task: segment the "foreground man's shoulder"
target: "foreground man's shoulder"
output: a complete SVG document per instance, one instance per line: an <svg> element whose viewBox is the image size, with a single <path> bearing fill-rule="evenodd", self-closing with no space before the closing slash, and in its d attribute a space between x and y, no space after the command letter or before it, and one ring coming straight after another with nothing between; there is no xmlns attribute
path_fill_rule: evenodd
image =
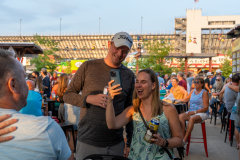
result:
<svg viewBox="0 0 240 160"><path fill-rule="evenodd" d="M104 60L102 59L97 59L93 60L89 60L84 62L84 63L93 65L94 64L99 64L104 62Z"/></svg>

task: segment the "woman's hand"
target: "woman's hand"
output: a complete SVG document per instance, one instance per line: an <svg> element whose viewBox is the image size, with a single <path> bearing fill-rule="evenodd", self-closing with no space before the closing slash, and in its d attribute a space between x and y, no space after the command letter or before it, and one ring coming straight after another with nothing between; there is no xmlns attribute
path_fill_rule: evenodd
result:
<svg viewBox="0 0 240 160"><path fill-rule="evenodd" d="M153 135L155 138L156 139L152 138L151 141L153 141L153 143L159 146L164 146L166 142L165 139L162 138L158 132L157 134L153 134Z"/></svg>
<svg viewBox="0 0 240 160"><path fill-rule="evenodd" d="M169 93L164 96L165 97L166 97L171 93Z"/></svg>
<svg viewBox="0 0 240 160"><path fill-rule="evenodd" d="M120 87L120 84L118 84L112 87L112 82L113 84L114 80L111 80L108 84L108 96L109 94L108 98L109 100L113 100L115 96L121 94L121 92L119 92L123 89L121 88L119 88L117 87ZM119 89L115 89L117 88L118 88Z"/></svg>
<svg viewBox="0 0 240 160"><path fill-rule="evenodd" d="M190 116L195 114L194 111L188 111L187 115L188 114Z"/></svg>
<svg viewBox="0 0 240 160"><path fill-rule="evenodd" d="M175 103L178 104L183 102L180 100L176 100Z"/></svg>
<svg viewBox="0 0 240 160"><path fill-rule="evenodd" d="M213 96L217 96L221 94L218 93L212 93Z"/></svg>

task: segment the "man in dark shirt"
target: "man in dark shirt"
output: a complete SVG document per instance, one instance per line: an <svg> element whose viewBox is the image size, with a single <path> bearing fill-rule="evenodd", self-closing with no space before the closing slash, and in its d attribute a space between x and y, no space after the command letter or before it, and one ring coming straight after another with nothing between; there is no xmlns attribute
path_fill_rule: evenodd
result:
<svg viewBox="0 0 240 160"><path fill-rule="evenodd" d="M179 81L178 85L182 86L182 88L183 86L186 91L187 89L187 84L185 80L183 79L184 75L184 73L183 72L179 72L177 75L177 77Z"/></svg>
<svg viewBox="0 0 240 160"><path fill-rule="evenodd" d="M115 34L111 41L111 45L106 58L104 59L93 60L84 62L78 69L70 83L63 97L65 103L68 103L81 108L80 117L80 121L78 127L78 136L76 156L76 160L82 160L87 156L93 154L100 154L119 155L123 156L124 145L123 136L123 129L112 130L108 129L106 122L105 109L107 105L107 95L103 94L103 90L110 80L110 76L109 71L112 69L119 69L121 73L122 85L122 93L114 98L113 104L114 106L116 116L123 112L125 108L132 105L132 96L134 88L134 73L126 67L121 64L127 55L133 43L132 38L125 32L121 32L116 34ZM133 127L131 122L126 125L127 139L127 148L126 155L129 153ZM82 90L82 95L78 94Z"/></svg>
<svg viewBox="0 0 240 160"><path fill-rule="evenodd" d="M41 70L41 74L43 82L44 88L45 86L44 94L47 94L47 96L49 99L51 95L50 80L48 76L47 77L47 72L46 68L42 68Z"/></svg>
<svg viewBox="0 0 240 160"><path fill-rule="evenodd" d="M213 74L211 72L207 72L207 76L206 74L207 78L205 80L205 89L208 93L209 95L209 99L211 97L211 93L210 84L210 79Z"/></svg>

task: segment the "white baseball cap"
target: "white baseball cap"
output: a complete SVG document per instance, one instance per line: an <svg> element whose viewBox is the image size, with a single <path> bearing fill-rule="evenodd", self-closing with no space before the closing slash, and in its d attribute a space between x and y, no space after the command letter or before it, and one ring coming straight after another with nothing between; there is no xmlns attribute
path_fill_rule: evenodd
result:
<svg viewBox="0 0 240 160"><path fill-rule="evenodd" d="M114 42L114 44L116 47L125 46L127 46L130 50L133 44L133 41L130 35L126 32L119 32L117 33L112 37L111 42Z"/></svg>
<svg viewBox="0 0 240 160"><path fill-rule="evenodd" d="M229 78L232 78L232 74L231 75L230 73Z"/></svg>
<svg viewBox="0 0 240 160"><path fill-rule="evenodd" d="M205 75L209 76L214 75L210 72L206 72L208 73Z"/></svg>
<svg viewBox="0 0 240 160"><path fill-rule="evenodd" d="M222 72L219 68L218 70L217 68L216 73L222 73Z"/></svg>
<svg viewBox="0 0 240 160"><path fill-rule="evenodd" d="M175 71L174 73L173 71L171 75L176 75Z"/></svg>

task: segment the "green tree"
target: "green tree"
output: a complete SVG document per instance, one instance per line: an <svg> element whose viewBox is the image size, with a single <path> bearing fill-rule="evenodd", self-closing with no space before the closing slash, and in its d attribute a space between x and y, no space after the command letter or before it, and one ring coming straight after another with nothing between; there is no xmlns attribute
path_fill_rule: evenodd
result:
<svg viewBox="0 0 240 160"><path fill-rule="evenodd" d="M47 39L49 38L38 36L40 35L35 35L34 38L34 40L37 45L46 47L47 49L46 48L43 52L43 54L39 54L38 57L36 57L31 60L31 64L34 65L35 65L37 71L39 71L43 68L46 68L48 71L53 72L56 68L58 65L55 63L56 59L61 59L54 53L60 50L57 48L58 42L56 42L53 40ZM51 58L52 56L52 60Z"/></svg>
<svg viewBox="0 0 240 160"><path fill-rule="evenodd" d="M172 49L172 47L169 41L169 40L164 39L158 40L154 37L153 40L150 40L144 43L144 48L149 55L145 57L141 58L140 57L137 61L135 60L141 70L142 69L150 68L152 69L156 72L160 72L160 74L168 74L172 73L173 68L169 67L164 65L164 57L169 55L169 53Z"/></svg>
<svg viewBox="0 0 240 160"><path fill-rule="evenodd" d="M225 77L229 77L229 76L232 72L232 65L230 60L229 59L232 55L232 54L231 50L229 50L225 53L224 54L224 60L221 64L220 70L221 68L222 72L222 75Z"/></svg>

